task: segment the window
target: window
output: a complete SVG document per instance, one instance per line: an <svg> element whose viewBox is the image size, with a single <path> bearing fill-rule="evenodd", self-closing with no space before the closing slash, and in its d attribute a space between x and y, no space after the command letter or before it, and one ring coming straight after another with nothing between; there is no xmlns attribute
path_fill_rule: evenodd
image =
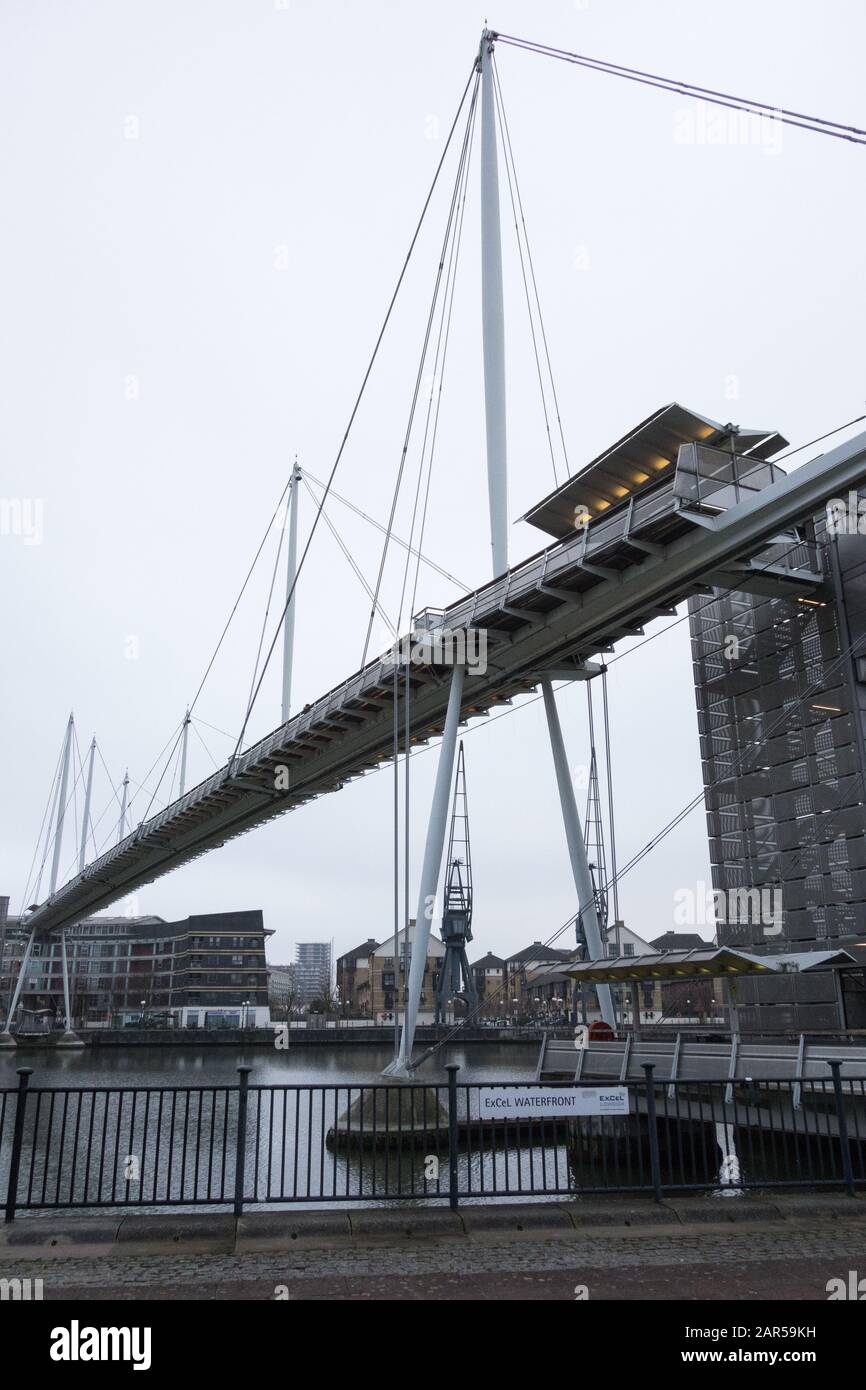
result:
<svg viewBox="0 0 866 1390"><path fill-rule="evenodd" d="M635 956L635 948L633 943L623 943L623 956Z"/></svg>

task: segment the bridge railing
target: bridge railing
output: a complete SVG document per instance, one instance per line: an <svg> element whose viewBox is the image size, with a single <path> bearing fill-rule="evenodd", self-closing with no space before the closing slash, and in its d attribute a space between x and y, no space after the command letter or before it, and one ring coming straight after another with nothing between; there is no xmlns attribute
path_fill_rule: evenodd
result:
<svg viewBox="0 0 866 1390"><path fill-rule="evenodd" d="M649 1064L643 1080L623 1087L601 1083L460 1082L456 1065L448 1068L448 1082L308 1085L251 1085L249 1067L239 1068L238 1084L186 1087L135 1086L51 1087L30 1085L31 1070L20 1068L18 1088L0 1090L0 1196L8 1222L21 1210L228 1207L238 1214L248 1207L331 1205L527 1200L605 1193L643 1194L656 1199L692 1190L727 1195L778 1187L835 1187L853 1194L866 1184L866 1081L842 1079L835 1064L825 1078L671 1081L655 1077Z"/></svg>

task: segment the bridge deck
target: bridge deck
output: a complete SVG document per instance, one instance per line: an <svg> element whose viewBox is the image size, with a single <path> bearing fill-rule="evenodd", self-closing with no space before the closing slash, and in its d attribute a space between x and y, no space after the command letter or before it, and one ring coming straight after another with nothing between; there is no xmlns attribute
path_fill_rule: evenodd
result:
<svg viewBox="0 0 866 1390"><path fill-rule="evenodd" d="M580 662L602 651L709 584L729 580L741 588L805 591L821 577L807 569L796 575L751 564L779 532L812 515L828 497L845 494L866 476L866 435L860 435L716 517L690 510L674 495L623 510L615 527L604 521L548 548L445 610L448 630L484 629L488 642L487 669L468 672L461 710L466 721L534 688L542 671L555 677L576 671ZM55 930L73 923L206 852L390 760L392 748L393 667L386 657L373 661L152 818L70 880L30 915L29 924L37 930ZM423 743L442 731L449 686L446 667L412 666L412 740ZM288 768L289 790L277 789L278 769Z"/></svg>

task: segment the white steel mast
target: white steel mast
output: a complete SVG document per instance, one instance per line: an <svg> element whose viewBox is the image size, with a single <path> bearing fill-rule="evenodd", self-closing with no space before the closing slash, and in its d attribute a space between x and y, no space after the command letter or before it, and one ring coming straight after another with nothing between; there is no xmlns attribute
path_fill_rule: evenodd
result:
<svg viewBox="0 0 866 1390"><path fill-rule="evenodd" d="M480 57L481 79L481 225L482 325L488 482L493 577L497 578L508 569L507 542L507 454L504 315L499 190L493 62L494 35L485 29L482 35Z"/></svg>
<svg viewBox="0 0 866 1390"><path fill-rule="evenodd" d="M297 576L297 549L298 511L301 471L296 461L293 468L288 508L287 585L287 605L284 620L282 694L281 716L283 724L289 720L290 714L295 620L295 589Z"/></svg>

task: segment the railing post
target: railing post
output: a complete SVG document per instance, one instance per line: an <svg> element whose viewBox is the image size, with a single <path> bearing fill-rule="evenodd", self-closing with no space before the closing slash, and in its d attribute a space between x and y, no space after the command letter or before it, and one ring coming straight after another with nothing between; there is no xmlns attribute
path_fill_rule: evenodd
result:
<svg viewBox="0 0 866 1390"><path fill-rule="evenodd" d="M643 1068L646 1078L646 1098L650 1153L651 1176L654 1193L654 1200L659 1204L662 1200L661 1174L653 1073L654 1075L654 1063L643 1063Z"/></svg>
<svg viewBox="0 0 866 1390"><path fill-rule="evenodd" d="M451 1211L458 1209L458 1132L457 1109L457 1075L460 1065L453 1063L446 1066L448 1077L448 1122L449 1154L449 1203Z"/></svg>
<svg viewBox="0 0 866 1390"><path fill-rule="evenodd" d="M846 1190L850 1196L856 1196L847 1120L844 1105L844 1096L840 1072L842 1064L837 1059L828 1062L832 1072L843 1172Z"/></svg>
<svg viewBox="0 0 866 1390"><path fill-rule="evenodd" d="M243 1209L245 1178L246 1135L247 1121L249 1074L252 1068L248 1065L242 1065L237 1068L239 1077L237 1140L236 1145L235 1175L234 1212L235 1217L242 1215Z"/></svg>
<svg viewBox="0 0 866 1390"><path fill-rule="evenodd" d="M32 1068L17 1068L19 1079L8 1180L5 1214L5 1223L11 1222L14 1218L17 1201L18 1181L24 1129L25 1110L28 1092L29 1078L32 1074Z"/></svg>

